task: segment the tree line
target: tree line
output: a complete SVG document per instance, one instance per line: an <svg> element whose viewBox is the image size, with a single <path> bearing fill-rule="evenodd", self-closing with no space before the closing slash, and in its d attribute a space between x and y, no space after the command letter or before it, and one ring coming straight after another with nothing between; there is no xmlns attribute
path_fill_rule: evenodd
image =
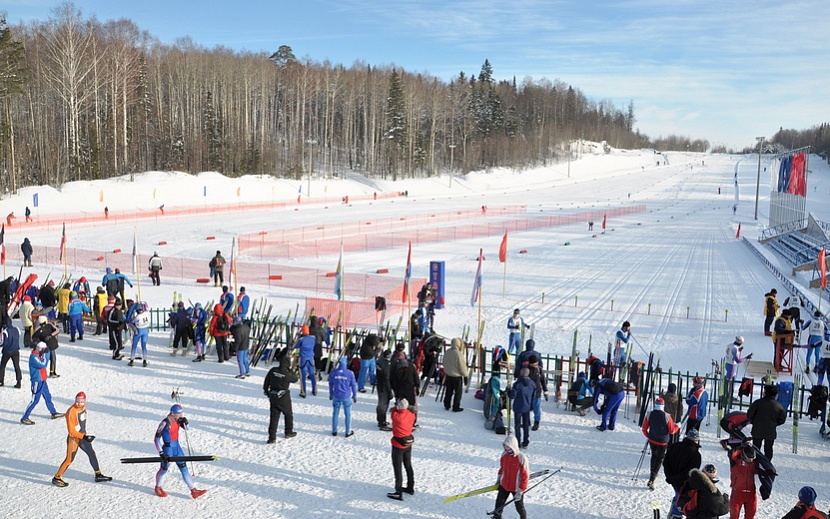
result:
<svg viewBox="0 0 830 519"><path fill-rule="evenodd" d="M358 61L351 66L297 59L289 45L269 53L236 52L221 47L206 49L185 38L166 46L128 20L101 21L85 18L71 2L58 5L50 19L12 27L0 20L0 182L10 192L27 185L59 185L67 181L100 179L151 170L195 172L217 171L226 175L261 174L300 179L307 175L340 176L355 172L371 177L395 179L499 167L526 168L568 159L572 140L604 141L616 148L657 147L664 150L708 149L708 142L672 136L653 142L636 130L633 103L618 108L609 101L591 101L577 88L555 79L495 81L490 61L485 61L478 75L460 73L449 81L388 66L375 67Z"/></svg>

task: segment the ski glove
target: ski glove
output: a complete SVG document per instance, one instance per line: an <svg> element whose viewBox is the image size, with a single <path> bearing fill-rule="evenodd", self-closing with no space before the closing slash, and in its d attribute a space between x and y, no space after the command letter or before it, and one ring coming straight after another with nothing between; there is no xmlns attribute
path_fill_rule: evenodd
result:
<svg viewBox="0 0 830 519"><path fill-rule="evenodd" d="M162 461L163 462L167 463L169 460L169 455L163 451L159 453L159 455Z"/></svg>
<svg viewBox="0 0 830 519"><path fill-rule="evenodd" d="M85 435L83 438L83 440L88 441L86 442L92 443L95 438L95 436L89 435Z"/></svg>
<svg viewBox="0 0 830 519"><path fill-rule="evenodd" d="M545 401L548 401L549 399L548 392L546 391L543 393Z"/></svg>
<svg viewBox="0 0 830 519"><path fill-rule="evenodd" d="M179 425L184 427L186 428L189 422L188 421L186 417L182 417L178 419L178 421Z"/></svg>
<svg viewBox="0 0 830 519"><path fill-rule="evenodd" d="M753 354L750 354L745 357L745 360L751 360Z"/></svg>
<svg viewBox="0 0 830 519"><path fill-rule="evenodd" d="M468 376L464 376L463 378L463 382L465 386L468 384Z"/></svg>

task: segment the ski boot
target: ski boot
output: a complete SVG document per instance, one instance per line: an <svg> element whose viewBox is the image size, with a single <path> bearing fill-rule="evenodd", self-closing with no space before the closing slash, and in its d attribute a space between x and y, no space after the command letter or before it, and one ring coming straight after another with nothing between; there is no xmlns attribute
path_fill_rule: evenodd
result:
<svg viewBox="0 0 830 519"><path fill-rule="evenodd" d="M128 364L128 366L132 367L133 365L134 367L134 359L132 358L130 358Z"/></svg>
<svg viewBox="0 0 830 519"><path fill-rule="evenodd" d="M65 413L53 413L51 416L52 420L56 419L61 418L65 416Z"/></svg>
<svg viewBox="0 0 830 519"><path fill-rule="evenodd" d="M655 489L653 480L649 480L647 483L647 488L648 486L649 490L654 491Z"/></svg>
<svg viewBox="0 0 830 519"><path fill-rule="evenodd" d="M112 481L112 477L111 477L104 475L99 471L98 470L95 474L95 482L107 482Z"/></svg>
<svg viewBox="0 0 830 519"><path fill-rule="evenodd" d="M144 359L143 362L143 367L147 367L148 365L148 363L146 359Z"/></svg>
<svg viewBox="0 0 830 519"><path fill-rule="evenodd" d="M163 489L161 486L155 486L154 489L155 494L159 497L167 497L168 495Z"/></svg>
<svg viewBox="0 0 830 519"><path fill-rule="evenodd" d="M394 500L403 501L402 493L400 491L397 491L393 492L387 493L387 497Z"/></svg>
<svg viewBox="0 0 830 519"><path fill-rule="evenodd" d="M203 495L208 491L204 489L196 489L195 487L191 489L191 498L196 499Z"/></svg>
<svg viewBox="0 0 830 519"><path fill-rule="evenodd" d="M68 483L64 482L61 478L56 476L52 478L52 484L59 487L67 487Z"/></svg>

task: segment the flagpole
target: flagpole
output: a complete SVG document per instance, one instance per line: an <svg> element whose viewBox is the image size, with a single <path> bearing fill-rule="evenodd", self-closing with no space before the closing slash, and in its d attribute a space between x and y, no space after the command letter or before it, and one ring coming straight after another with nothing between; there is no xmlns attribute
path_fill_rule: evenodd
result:
<svg viewBox="0 0 830 519"><path fill-rule="evenodd" d="M138 260L139 256L137 244L137 241L135 241L135 258L134 262L136 271L137 295L137 301L135 302L139 302L142 300L141 295L141 276L138 272Z"/></svg>
<svg viewBox="0 0 830 519"><path fill-rule="evenodd" d="M506 284L507 263L508 262L504 262L503 275L503 285L502 298L505 298Z"/></svg>

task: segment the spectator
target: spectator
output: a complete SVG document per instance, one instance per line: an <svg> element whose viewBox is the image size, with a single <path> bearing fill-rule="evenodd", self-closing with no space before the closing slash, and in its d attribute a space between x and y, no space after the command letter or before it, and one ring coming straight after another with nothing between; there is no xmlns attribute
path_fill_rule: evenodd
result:
<svg viewBox="0 0 830 519"><path fill-rule="evenodd" d="M445 352L443 360L445 392L443 403L446 410L452 409L453 412L460 412L464 409L460 406L463 393L463 388L468 376L468 370L463 342L461 338L452 338L450 348Z"/></svg>
<svg viewBox="0 0 830 519"><path fill-rule="evenodd" d="M777 427L786 422L786 412L782 406L776 399L778 392L778 387L774 385L765 385L763 397L752 402L747 410L747 418L752 425L751 435L753 440L753 444L760 449L763 444L763 451L766 458L771 462L773 457L773 445L777 435Z"/></svg>
<svg viewBox="0 0 830 519"><path fill-rule="evenodd" d="M31 243L28 237L26 237L21 245L21 251L23 255L24 266L32 267L32 260L33 248Z"/></svg>
<svg viewBox="0 0 830 519"><path fill-rule="evenodd" d="M392 449L392 458L395 482L395 491L386 495L391 499L403 501L402 492L414 495L414 473L411 462L412 445L414 442L413 429L417 417L414 408L410 408L408 401L401 398L391 412L392 430L393 434L391 439ZM403 468L406 472L407 478L407 486L403 487Z"/></svg>
<svg viewBox="0 0 830 519"><path fill-rule="evenodd" d="M351 437L354 433L351 427L351 404L357 402L357 385L353 374L347 367L347 359L341 356L339 366L331 372L329 379L329 397L333 404L332 425L332 436L337 436L337 427L339 419L340 409L344 409L345 421L345 438Z"/></svg>
<svg viewBox="0 0 830 519"><path fill-rule="evenodd" d="M650 490L654 490L654 483L666 453L670 437L678 432L680 428L674 421L672 417L665 411L665 401L660 397L656 397L653 409L645 418L641 428L644 435L647 439L651 452L650 475L647 485Z"/></svg>

